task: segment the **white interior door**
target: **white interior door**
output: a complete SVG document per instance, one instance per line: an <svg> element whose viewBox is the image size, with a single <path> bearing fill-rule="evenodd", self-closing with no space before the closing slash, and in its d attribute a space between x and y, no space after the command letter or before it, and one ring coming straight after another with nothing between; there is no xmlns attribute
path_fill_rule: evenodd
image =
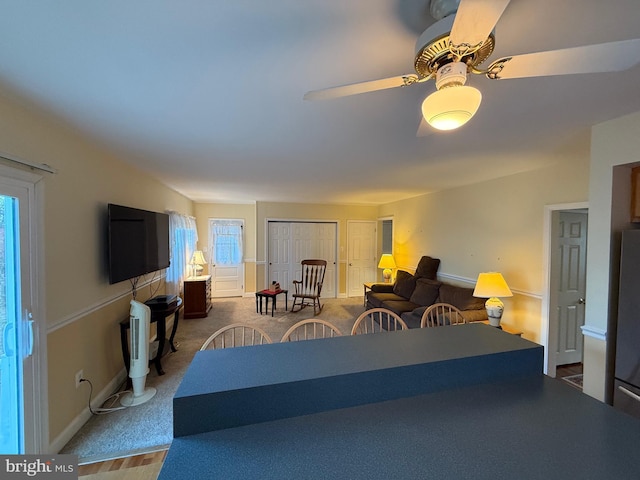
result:
<svg viewBox="0 0 640 480"><path fill-rule="evenodd" d="M317 251L318 258L327 260L327 266L322 291L323 297L337 297L338 287L336 283L338 274L337 267L337 224L333 223L322 223L317 225L316 237L317 239Z"/></svg>
<svg viewBox="0 0 640 480"><path fill-rule="evenodd" d="M210 260L209 271L211 275L211 281L212 297L227 297L242 296L244 292L243 232L244 226L244 220L222 219L210 219L209 226L209 240Z"/></svg>
<svg viewBox="0 0 640 480"><path fill-rule="evenodd" d="M268 231L269 237L268 241L269 247L268 270L268 284L274 281L278 282L282 289L293 290L291 266L291 224L287 222L269 222L268 227Z"/></svg>
<svg viewBox="0 0 640 480"><path fill-rule="evenodd" d="M363 283L368 282L373 282L377 279L376 270L377 266L376 251L376 222L362 221L349 221L347 225L347 255L348 267L347 271L348 285L348 297L362 296L363 292Z"/></svg>
<svg viewBox="0 0 640 480"><path fill-rule="evenodd" d="M293 251L291 268L292 278L300 280L301 276L301 261L305 259L322 259L327 261L327 266L323 283L322 292L322 296L326 298L331 298L336 296L336 250L335 246L337 225L334 223L315 223L311 222L305 223L299 222L291 224L291 243Z"/></svg>
<svg viewBox="0 0 640 480"><path fill-rule="evenodd" d="M584 324L585 306L586 276L587 213L565 212L560 212L558 234L558 241L557 308L557 333L556 366L582 362L583 355L583 336L580 327Z"/></svg>

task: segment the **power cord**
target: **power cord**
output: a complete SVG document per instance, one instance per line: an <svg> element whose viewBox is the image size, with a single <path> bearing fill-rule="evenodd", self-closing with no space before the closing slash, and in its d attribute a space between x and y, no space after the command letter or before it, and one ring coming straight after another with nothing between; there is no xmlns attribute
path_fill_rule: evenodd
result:
<svg viewBox="0 0 640 480"><path fill-rule="evenodd" d="M91 404L91 400L93 392L93 386L90 380L82 378L78 381L81 383L86 382L90 385L89 402L88 407L92 415L101 415L110 413L128 408L127 406L113 407L113 405L118 399L121 395L130 392L129 390L119 391L113 394L106 399L103 405L106 405L108 401L112 399L114 400L109 407L105 408L101 407L94 410Z"/></svg>
<svg viewBox="0 0 640 480"><path fill-rule="evenodd" d="M150 297L148 298L154 298L157 293L162 285L162 277L158 276L158 272L154 272L153 276L150 281L149 284ZM155 283L158 282L154 290L153 285ZM156 277L158 277L157 281Z"/></svg>

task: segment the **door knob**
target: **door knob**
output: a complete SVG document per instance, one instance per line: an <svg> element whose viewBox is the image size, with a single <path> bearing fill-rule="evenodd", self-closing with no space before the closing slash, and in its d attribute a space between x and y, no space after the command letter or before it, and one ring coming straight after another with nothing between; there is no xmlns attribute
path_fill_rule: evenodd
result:
<svg viewBox="0 0 640 480"><path fill-rule="evenodd" d="M578 300L578 304L582 305L585 304L586 304L586 300L583 298L579 298Z"/></svg>

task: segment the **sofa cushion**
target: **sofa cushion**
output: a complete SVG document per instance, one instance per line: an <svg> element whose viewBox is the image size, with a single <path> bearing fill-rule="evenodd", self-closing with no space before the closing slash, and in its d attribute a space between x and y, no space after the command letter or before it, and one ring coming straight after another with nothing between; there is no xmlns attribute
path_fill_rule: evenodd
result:
<svg viewBox="0 0 640 480"><path fill-rule="evenodd" d="M425 278L418 278L416 281L416 286L409 300L414 303L421 306L432 305L436 300L438 298L441 282Z"/></svg>
<svg viewBox="0 0 640 480"><path fill-rule="evenodd" d="M400 316L404 313L412 311L419 306L407 300L388 300L383 303L382 307L392 311Z"/></svg>
<svg viewBox="0 0 640 480"><path fill-rule="evenodd" d="M372 292L389 293L393 293L394 284L390 283L374 283L371 287L370 289Z"/></svg>
<svg viewBox="0 0 640 480"><path fill-rule="evenodd" d="M384 308L384 302L391 301L405 301L406 299L400 296L393 293L382 293L368 292L367 301L368 307L373 308Z"/></svg>
<svg viewBox="0 0 640 480"><path fill-rule="evenodd" d="M475 310L462 310L462 314L466 322L468 323L488 320L487 312L485 308L481 309Z"/></svg>
<svg viewBox="0 0 640 480"><path fill-rule="evenodd" d="M409 329L416 328L420 328L421 318L421 314L416 316L416 310L410 312L405 312L401 314L401 317Z"/></svg>
<svg viewBox="0 0 640 480"><path fill-rule="evenodd" d="M426 278L433 280L436 280L437 276L437 272L440 264L440 259L436 259L429 256L423 256L420 260L416 269L415 273L415 277Z"/></svg>
<svg viewBox="0 0 640 480"><path fill-rule="evenodd" d="M461 310L475 310L484 308L485 299L473 297L473 288L468 288L445 284L444 283L440 286L439 293L439 302L451 304Z"/></svg>
<svg viewBox="0 0 640 480"><path fill-rule="evenodd" d="M393 290L394 293L404 298L402 299L408 300L411 296L415 288L416 284L416 278L411 273L401 270L397 271L396 279Z"/></svg>

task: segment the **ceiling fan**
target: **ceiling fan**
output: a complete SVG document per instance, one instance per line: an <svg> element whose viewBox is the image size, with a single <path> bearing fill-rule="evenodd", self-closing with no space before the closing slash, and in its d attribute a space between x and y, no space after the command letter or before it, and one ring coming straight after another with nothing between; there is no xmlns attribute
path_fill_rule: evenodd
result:
<svg viewBox="0 0 640 480"><path fill-rule="evenodd" d="M440 130L449 130L457 128L469 121L479 108L482 96L478 89L466 85L467 74L481 74L492 80L557 75L618 71L630 68L640 61L640 39L635 39L498 58L485 69L479 67L492 54L495 44L494 27L511 0L431 0L431 13L438 21L421 34L416 43L414 67L415 73L307 92L304 96L304 100L322 100L399 87L404 87L434 79L437 90L425 99L422 106L423 117L433 127Z"/></svg>

